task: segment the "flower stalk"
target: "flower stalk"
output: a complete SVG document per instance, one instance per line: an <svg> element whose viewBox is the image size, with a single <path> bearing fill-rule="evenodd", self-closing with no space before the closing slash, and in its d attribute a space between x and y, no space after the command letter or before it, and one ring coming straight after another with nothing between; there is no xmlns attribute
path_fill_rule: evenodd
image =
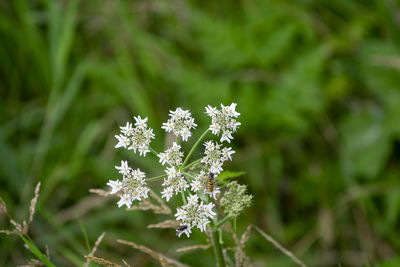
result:
<svg viewBox="0 0 400 267"><path fill-rule="evenodd" d="M185 159L182 165L182 167L186 167L185 166L187 162L190 158L192 154L196 148L202 140L206 135L208 133L209 129L207 129L207 130L203 132L203 133L199 138L195 144L194 144L189 153Z"/></svg>
<svg viewBox="0 0 400 267"><path fill-rule="evenodd" d="M221 245L219 241L218 232L218 230L212 230L211 232L212 238L213 248L216 260L218 264L218 267L225 267L225 262L223 254Z"/></svg>

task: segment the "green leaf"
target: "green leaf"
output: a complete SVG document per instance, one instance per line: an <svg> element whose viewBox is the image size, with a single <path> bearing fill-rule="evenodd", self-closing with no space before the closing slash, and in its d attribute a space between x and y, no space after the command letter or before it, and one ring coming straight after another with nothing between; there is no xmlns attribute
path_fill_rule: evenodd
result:
<svg viewBox="0 0 400 267"><path fill-rule="evenodd" d="M245 174L245 172L233 172L227 170L225 171L224 171L220 174L219 174L217 178L224 184L226 184L228 180L229 179L230 179L241 176Z"/></svg>

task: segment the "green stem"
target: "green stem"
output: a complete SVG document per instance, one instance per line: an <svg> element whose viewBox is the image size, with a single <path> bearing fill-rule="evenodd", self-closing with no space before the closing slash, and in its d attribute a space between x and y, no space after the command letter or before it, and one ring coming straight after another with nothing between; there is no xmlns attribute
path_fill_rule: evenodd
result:
<svg viewBox="0 0 400 267"><path fill-rule="evenodd" d="M192 175L186 172L183 172L184 175L188 176L192 179L194 179L196 178Z"/></svg>
<svg viewBox="0 0 400 267"><path fill-rule="evenodd" d="M201 158L191 163L182 169L184 170L189 168L195 165L196 165L201 162Z"/></svg>
<svg viewBox="0 0 400 267"><path fill-rule="evenodd" d="M149 147L150 151L156 156L158 157L158 152L150 146Z"/></svg>
<svg viewBox="0 0 400 267"><path fill-rule="evenodd" d="M165 175L162 175L150 178L146 179L146 181L150 181L162 178L168 176L168 174L163 174Z"/></svg>
<svg viewBox="0 0 400 267"><path fill-rule="evenodd" d="M181 191L182 199L184 203L185 206L187 203L187 202L184 191Z"/></svg>
<svg viewBox="0 0 400 267"><path fill-rule="evenodd" d="M233 218L228 216L224 218L220 221L215 224L215 228L217 228L222 225L226 222L230 220L231 219Z"/></svg>
<svg viewBox="0 0 400 267"><path fill-rule="evenodd" d="M215 257L219 267L225 267L225 263L223 255L221 246L219 241L218 232L219 231L212 230L212 240Z"/></svg>
<svg viewBox="0 0 400 267"><path fill-rule="evenodd" d="M209 130L208 128L199 138L195 144L194 144L189 153L185 159L183 163L182 167L184 167L194 151L198 145L208 132Z"/></svg>

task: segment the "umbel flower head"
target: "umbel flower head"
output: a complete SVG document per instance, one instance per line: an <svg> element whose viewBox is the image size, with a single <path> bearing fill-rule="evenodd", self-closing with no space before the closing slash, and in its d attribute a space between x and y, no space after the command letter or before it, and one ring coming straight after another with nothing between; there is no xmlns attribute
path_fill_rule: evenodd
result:
<svg viewBox="0 0 400 267"><path fill-rule="evenodd" d="M211 117L212 122L209 128L213 134L217 135L221 135L220 142L226 141L229 143L233 138L231 133L236 132L237 128L241 123L236 121L236 118L241 114L236 111L236 103L233 103L229 106L225 106L221 103L221 110L217 110L216 108L209 105L206 107L206 111L207 115Z"/></svg>
<svg viewBox="0 0 400 267"><path fill-rule="evenodd" d="M202 201L199 205L198 201L199 197L196 195L190 195L187 201L188 203L184 205L177 209L175 216L177 220L181 221L181 225L184 225L190 228L197 227L201 232L205 231L207 226L211 221L208 219L213 219L216 214L212 209L215 205L211 202L208 204L203 204ZM189 232L185 234L189 237Z"/></svg>
<svg viewBox="0 0 400 267"><path fill-rule="evenodd" d="M210 195L212 197L216 200L217 195L221 192L220 191L216 184L211 192L207 186L209 178L209 174L206 174L202 169L199 174L192 180L191 185L191 190L196 193L199 192ZM215 176L211 179L215 179L217 177Z"/></svg>
<svg viewBox="0 0 400 267"><path fill-rule="evenodd" d="M166 130L164 131L169 132L173 132L177 137L181 137L183 141L187 141L191 134L190 130L193 128L196 128L197 124L195 124L190 112L188 110L184 110L180 108L178 108L174 111L171 110L169 114L170 118L167 122L163 124L161 128Z"/></svg>
<svg viewBox="0 0 400 267"><path fill-rule="evenodd" d="M182 164L182 159L184 155L182 151L180 151L181 147L180 145L179 145L175 142L173 142L173 145L164 152L158 154L159 160L159 162L163 165L166 163L172 166L177 166Z"/></svg>
<svg viewBox="0 0 400 267"><path fill-rule="evenodd" d="M213 173L218 174L223 170L222 168L222 164L229 159L229 160L233 160L232 159L231 155L235 153L230 147L226 147L221 149L221 145L215 142L209 141L208 141L204 143L205 149L204 155L201 161L203 163L209 166L209 171Z"/></svg>
<svg viewBox="0 0 400 267"><path fill-rule="evenodd" d="M235 181L234 181L227 184L228 191L226 191L221 199L220 204L224 211L225 215L233 218L239 216L243 209L250 206L254 196L246 194L247 190L246 185L240 185Z"/></svg>
<svg viewBox="0 0 400 267"><path fill-rule="evenodd" d="M175 167L169 167L171 168L167 168L166 173L168 174L167 178L164 179L164 183L161 185L165 186L165 189L160 193L162 193L162 197L169 201L175 191L175 195L182 191L186 190L189 186L183 176L180 170L176 170Z"/></svg>
<svg viewBox="0 0 400 267"><path fill-rule="evenodd" d="M136 153L138 151L140 155L146 156L146 152L150 152L149 147L152 138L154 139L153 129L147 127L147 122L148 118L140 119L142 117L138 116L134 117L135 121L135 127L132 127L132 123L128 122L125 127L120 126L121 134L114 136L118 139L118 143L115 147L117 148L122 147L129 149L127 150L132 150Z"/></svg>
<svg viewBox="0 0 400 267"><path fill-rule="evenodd" d="M133 200L140 200L143 198L147 198L148 196L149 189L144 178L145 174L138 169L134 170L130 167L128 165L126 161L121 161L121 166L115 166L123 176L122 181L118 180L111 180L107 183L111 188L111 194L115 194L119 193L121 198L118 203L118 207L125 205L130 209Z"/></svg>

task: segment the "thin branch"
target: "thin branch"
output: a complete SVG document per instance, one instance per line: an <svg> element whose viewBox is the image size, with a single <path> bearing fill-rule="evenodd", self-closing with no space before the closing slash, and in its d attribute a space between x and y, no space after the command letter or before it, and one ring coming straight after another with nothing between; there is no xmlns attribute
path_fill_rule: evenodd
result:
<svg viewBox="0 0 400 267"><path fill-rule="evenodd" d="M252 227L256 230L266 239L271 243L278 249L292 259L294 262L303 267L306 267L306 265L301 261L291 252L285 248L281 245L274 239L259 228L257 226L253 225Z"/></svg>

